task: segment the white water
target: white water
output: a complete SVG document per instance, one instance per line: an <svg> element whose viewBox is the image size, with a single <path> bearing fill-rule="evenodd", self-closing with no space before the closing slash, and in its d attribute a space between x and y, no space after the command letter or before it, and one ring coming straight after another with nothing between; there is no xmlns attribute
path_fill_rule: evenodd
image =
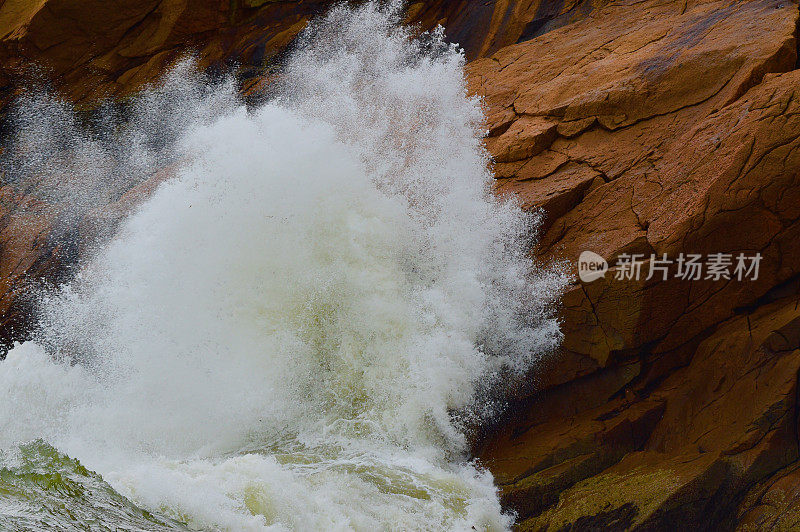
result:
<svg viewBox="0 0 800 532"><path fill-rule="evenodd" d="M338 7L307 34L289 62L274 100L250 112L234 100L229 84L211 91L195 90L183 67L142 102L153 102L176 86L185 85L177 144L168 149L182 164L84 268L76 280L41 301L43 325L35 340L15 347L0 365L0 448L7 449L39 437L80 461L137 504L201 528L232 530L290 529L311 530L505 529L512 517L502 514L491 475L468 461L466 433L497 407L490 399L500 374L524 372L560 340L551 306L564 281L557 272L537 269L527 257L525 236L534 220L488 193L487 159L480 142L482 117L479 102L465 95L462 55L433 34L422 45L396 26L394 9L368 5L353 12ZM136 155L127 154L126 172L164 161L138 146Z"/></svg>

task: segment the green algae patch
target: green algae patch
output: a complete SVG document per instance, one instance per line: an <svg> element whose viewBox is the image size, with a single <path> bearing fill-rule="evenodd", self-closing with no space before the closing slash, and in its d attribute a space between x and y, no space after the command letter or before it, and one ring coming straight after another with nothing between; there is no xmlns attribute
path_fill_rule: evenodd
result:
<svg viewBox="0 0 800 532"><path fill-rule="evenodd" d="M556 505L539 515L523 521L519 526L520 530L568 530L574 528L612 529L616 530L633 529L656 520L669 520L669 515L678 508L690 513L695 510L688 506L694 501L708 501L718 492L724 480L728 465L713 453L677 456L667 459L657 453L640 452L629 455L622 461L598 475L581 481L562 492Z"/></svg>

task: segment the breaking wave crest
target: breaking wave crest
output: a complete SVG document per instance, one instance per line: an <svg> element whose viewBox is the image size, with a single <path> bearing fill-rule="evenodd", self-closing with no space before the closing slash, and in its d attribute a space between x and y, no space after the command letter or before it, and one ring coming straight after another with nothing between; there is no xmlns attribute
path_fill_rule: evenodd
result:
<svg viewBox="0 0 800 532"><path fill-rule="evenodd" d="M129 119L93 137L60 105L41 100L36 112L52 119L25 124L6 162L7 173L21 182L29 176L74 167L72 188L62 183L47 190L76 207L117 199L123 190L159 169L169 174L153 193L89 259L72 282L40 297L40 323L33 340L15 346L0 365L0 462L6 477L19 479L21 463L54 464L93 489L64 490L65 504L96 509L74 513L74 519L107 519L107 526L188 527L225 530L296 529L505 529L513 519L502 512L490 474L468 459L469 432L496 411L501 378L526 372L561 340L552 306L565 282L557 270L538 267L527 254L537 219L489 193L488 157L481 145L481 102L466 95L463 55L435 32L416 39L398 24L398 7L370 4L354 9L337 7L305 31L265 104L249 109L240 102L231 83L204 84L185 63L134 103ZM38 522L33 505L0 502L5 527ZM68 498L92 495L96 503L70 503ZM97 517L98 507L117 510Z"/></svg>

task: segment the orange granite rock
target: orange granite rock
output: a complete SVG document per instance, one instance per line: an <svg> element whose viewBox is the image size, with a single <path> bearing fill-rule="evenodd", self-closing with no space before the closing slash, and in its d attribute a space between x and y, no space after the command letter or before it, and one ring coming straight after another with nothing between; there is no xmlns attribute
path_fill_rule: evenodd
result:
<svg viewBox="0 0 800 532"><path fill-rule="evenodd" d="M575 262L582 250L594 251L612 262L623 254L641 254L644 260L641 280L616 279L613 271L593 283L576 282L563 299L564 349L540 370L534 392L518 401L497 434L484 442L480 455L499 480L505 501L519 512L520 528L534 530L669 530L686 526L735 528L796 519L789 506L759 502L750 487L762 482L758 497L792 497L790 480L770 481L797 462L797 377L800 370L800 149L796 28L799 10L796 3L771 1L671 3L647 2L602 5L583 19L469 64L471 88L485 98L490 136L486 144L495 155L498 193L517 195L524 207L544 207L547 218L536 253L541 260L564 258ZM686 280L646 275L651 255L677 257L682 253L762 254L757 280ZM636 445L605 447L598 441L612 419L628 419ZM511 130L515 139L530 139L529 151L516 144L513 152L527 157L510 157L504 137ZM556 134L540 142L540 123L554 124ZM572 453L563 450L571 441L589 442ZM738 506L745 495L755 500Z"/></svg>
<svg viewBox="0 0 800 532"><path fill-rule="evenodd" d="M52 81L75 102L90 106L100 97L126 96L159 77L177 58L189 52L195 53L201 66L224 70L235 63L241 79L252 79L262 76L273 58L284 51L312 16L334 4L334 0L303 0L288 2L256 0L154 0L109 2L104 0L7 0L0 3L0 107L14 94L18 77L25 74ZM408 3L407 22L425 30L444 24L452 41L461 43L470 58L481 57L517 40L531 38L549 24L553 27L581 17L599 0L567 2L557 8L540 0L523 5L505 0L480 1L474 0L428 0Z"/></svg>

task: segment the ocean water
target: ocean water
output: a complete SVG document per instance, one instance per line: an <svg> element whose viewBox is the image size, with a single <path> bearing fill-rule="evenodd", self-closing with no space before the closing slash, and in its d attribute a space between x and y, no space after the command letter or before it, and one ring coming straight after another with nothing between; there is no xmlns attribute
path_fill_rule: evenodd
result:
<svg viewBox="0 0 800 532"><path fill-rule="evenodd" d="M476 428L503 409L503 382L529 373L561 340L553 307L565 283L560 269L534 264L528 252L538 219L490 193L490 162L482 144L482 102L466 95L462 53L435 32L416 38L399 25L399 5L368 3L358 8L336 7L305 31L264 104L247 108L229 80L207 81L186 61L133 102L124 118L109 107L98 124L82 124L65 104L46 94L23 99L17 111L17 134L3 162L11 182L59 172L70 177L44 185L36 192L71 206L62 219L67 225L100 201L110 200L157 169L169 168L169 176L111 238L97 244L70 283L37 294L40 323L31 341L13 346L0 367L0 529L15 530L505 530L514 522L501 508L491 474L468 457L469 442Z"/></svg>

